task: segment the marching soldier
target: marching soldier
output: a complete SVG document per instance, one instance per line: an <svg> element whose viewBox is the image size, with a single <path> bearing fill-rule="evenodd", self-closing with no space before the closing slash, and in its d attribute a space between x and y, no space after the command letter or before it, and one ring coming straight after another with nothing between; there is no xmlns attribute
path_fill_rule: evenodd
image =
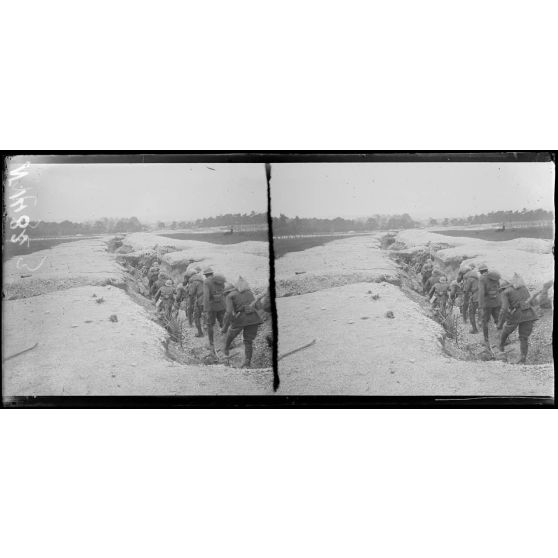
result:
<svg viewBox="0 0 558 558"><path fill-rule="evenodd" d="M502 304L501 313L498 325L498 329L503 329L500 340L499 349L503 353L505 343L509 335L517 328L519 333L520 347L520 351L521 355L516 364L525 364L528 351L528 339L532 332L534 324L538 318L531 304L530 294L523 281L517 274L514 274L511 284L502 292Z"/></svg>
<svg viewBox="0 0 558 558"><path fill-rule="evenodd" d="M225 355L229 354L230 346L235 337L241 332L243 333L243 341L245 348L245 358L242 367L247 368L251 367L251 362L253 351L253 342L257 334L258 328L262 321L255 307L256 300L246 281L240 276L235 286L227 289L225 318L222 330L222 333L228 333L226 339L224 350Z"/></svg>
<svg viewBox="0 0 558 558"><path fill-rule="evenodd" d="M188 284L189 303L193 313L194 322L197 329L196 337L203 337L204 335L201 326L201 319L203 308L203 295L204 297L203 280L201 274L197 273L190 277Z"/></svg>
<svg viewBox="0 0 558 558"><path fill-rule="evenodd" d="M205 314L210 347L214 347L214 332L213 330L216 320L222 329L225 310L225 302L223 294L225 282L225 276L218 274L214 274L212 268L208 267L204 271L205 280L203 286L203 309Z"/></svg>
<svg viewBox="0 0 558 558"><path fill-rule="evenodd" d="M449 287L448 286L446 277L443 275L441 275L438 282L434 285L432 287L429 292L429 298L431 298L434 294L436 297L434 304L439 306L441 311L442 315L445 315L448 292Z"/></svg>
<svg viewBox="0 0 558 558"><path fill-rule="evenodd" d="M474 334L478 333L476 322L476 314L478 306L478 284L479 280L477 271L475 269L471 269L465 276L464 281L464 293L468 298L469 303L468 306L468 313L470 322L472 327L470 333Z"/></svg>
<svg viewBox="0 0 558 558"><path fill-rule="evenodd" d="M172 279L167 279L164 285L159 289L155 295L155 302L161 299L159 310L162 315L168 320L170 320L172 312L174 301L174 297L175 291Z"/></svg>
<svg viewBox="0 0 558 558"><path fill-rule="evenodd" d="M496 271L488 271L486 264L480 264L479 269L480 277L478 285L478 298L479 312L482 313L482 326L484 339L485 343L489 343L488 330L488 325L491 315L495 324L498 324L500 314L501 302L500 292L499 288L500 276Z"/></svg>

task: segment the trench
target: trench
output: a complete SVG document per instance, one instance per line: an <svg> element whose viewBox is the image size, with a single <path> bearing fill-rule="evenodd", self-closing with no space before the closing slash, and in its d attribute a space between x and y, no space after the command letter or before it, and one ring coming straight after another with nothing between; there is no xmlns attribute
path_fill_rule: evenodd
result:
<svg viewBox="0 0 558 558"><path fill-rule="evenodd" d="M207 334L202 338L195 337L196 330L195 326L190 326L187 321L181 322L175 318L168 321L158 314L149 292L147 279L142 270L148 269L155 260L159 261L162 269L172 278L175 284L181 283L186 269L186 265L176 265L170 266L160 259L166 254L178 250L172 245L158 246L152 249L135 252L130 249L117 237L108 242L108 251L115 254L117 260L123 271L124 282L115 286L122 288L135 303L143 307L151 320L165 329L167 335L163 343L165 358L183 365L208 365L222 364L232 367L240 367L244 360L244 349L241 333L231 344L230 358L219 360L209 348ZM267 317L259 328L253 345L252 370L272 367L271 347L272 331L271 318ZM218 323L214 329L216 349L223 349L225 336L220 333Z"/></svg>
<svg viewBox="0 0 558 558"><path fill-rule="evenodd" d="M426 257L432 256L435 264L446 276L449 282L456 278L461 264L468 258L456 259L446 263L436 256L436 252L452 246L444 243L431 244L426 250L407 250L405 246L398 244L392 234L391 238L382 242L383 249L389 252L389 256L398 265L401 291L420 306L426 316L440 324L445 332L441 340L442 350L448 357L468 361L493 361L513 362L519 357L519 342L517 330L510 335L503 354L497 348L500 333L492 321L489 325L489 341L492 349L487 348L484 342L480 321L477 316L478 335L469 333L470 321L464 322L459 308L455 307L444 317L432 308L426 296L423 295L421 276L414 271L416 265L425 261ZM552 312L539 311L539 318L529 339L529 351L526 366L553 362L552 343Z"/></svg>

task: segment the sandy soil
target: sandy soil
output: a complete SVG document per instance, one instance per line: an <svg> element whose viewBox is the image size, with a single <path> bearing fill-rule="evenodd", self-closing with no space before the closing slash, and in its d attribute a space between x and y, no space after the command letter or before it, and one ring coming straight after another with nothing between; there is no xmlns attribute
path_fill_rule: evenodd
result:
<svg viewBox="0 0 558 558"><path fill-rule="evenodd" d="M376 235L352 237L338 240L306 250L287 254L275 262L277 297L296 295L317 291L329 287L340 286L357 282L391 281L398 282L397 265L380 251L380 240L381 234Z"/></svg>
<svg viewBox="0 0 558 558"><path fill-rule="evenodd" d="M381 250L379 238L356 237L286 256L277 262L281 282L300 281L294 274L298 269L305 270L311 277L326 276L331 279L321 287L314 282L310 289L300 289L304 294L282 297L277 300L279 328L279 354L283 353L316 339L316 344L279 362L281 383L278 394L353 395L458 395L552 396L554 388L553 364L517 366L501 361L467 361L447 356L443 346L444 331L440 325L428 317L424 308L397 285L397 281L384 282L363 282L358 280L357 269L374 281L384 268L390 269L390 277L401 278L388 250ZM495 248L495 244L468 238L458 239L435 235L438 243L450 248L456 244L483 256L489 265L502 255L502 248ZM509 241L514 245L503 248L505 252L521 252L522 259L537 258L538 266L546 271L547 245L533 244L536 254L527 251L531 238L526 242ZM430 233L424 231L419 243L410 231L405 231L413 246L406 246L401 234L396 238L400 249L419 249L428 245ZM338 274L348 279L343 286L334 286ZM387 311L393 312L394 318L386 318ZM471 242L482 246L467 246ZM284 259L289 265L281 265Z"/></svg>
<svg viewBox="0 0 558 558"><path fill-rule="evenodd" d="M59 245L45 252L48 256L42 267L29 278L21 279L13 259L7 262L5 272L6 290L15 299L3 301L3 359L38 343L38 347L30 351L3 362L3 396L30 395L244 395L272 393L272 369L243 369L217 365L196 365L180 364L169 358L164 345L167 335L163 328L151 320L150 313L116 285L125 286L124 274L114 255L108 253L103 240L86 240ZM109 317L114 314L118 317L118 322L110 322Z"/></svg>

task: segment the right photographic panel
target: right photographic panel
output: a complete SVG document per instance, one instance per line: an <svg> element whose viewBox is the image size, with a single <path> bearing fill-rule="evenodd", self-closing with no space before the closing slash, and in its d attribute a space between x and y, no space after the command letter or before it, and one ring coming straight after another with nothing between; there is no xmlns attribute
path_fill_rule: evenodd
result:
<svg viewBox="0 0 558 558"><path fill-rule="evenodd" d="M555 166L552 158L538 162L481 162L473 158L466 162L444 162L428 160L380 162L300 162L272 164L271 197L278 338L278 368L281 381L278 395L553 397L554 369L552 345L554 277L554 200Z"/></svg>

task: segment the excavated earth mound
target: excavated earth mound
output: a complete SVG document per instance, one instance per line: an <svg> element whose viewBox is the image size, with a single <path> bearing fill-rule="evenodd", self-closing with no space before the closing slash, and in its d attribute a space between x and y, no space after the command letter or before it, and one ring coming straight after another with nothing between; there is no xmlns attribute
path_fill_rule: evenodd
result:
<svg viewBox="0 0 558 558"><path fill-rule="evenodd" d="M360 282L389 282L397 285L399 281L396 264L384 256L380 250L380 235L366 235L337 240L326 244L302 251L287 254L275 262L277 296L280 297L304 294L328 288Z"/></svg>

